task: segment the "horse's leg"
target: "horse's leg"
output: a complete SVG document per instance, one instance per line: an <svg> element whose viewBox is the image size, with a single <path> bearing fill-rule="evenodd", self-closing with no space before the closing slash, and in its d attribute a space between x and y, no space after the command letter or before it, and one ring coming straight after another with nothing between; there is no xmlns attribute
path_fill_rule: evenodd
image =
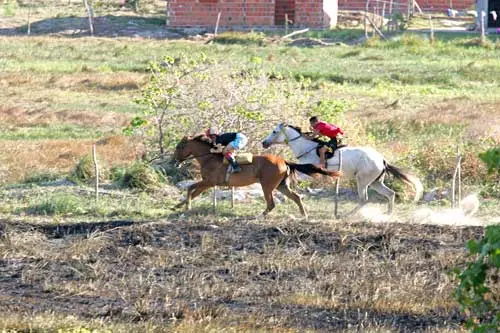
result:
<svg viewBox="0 0 500 333"><path fill-rule="evenodd" d="M200 181L200 182L190 185L187 191L186 199L183 200L173 208L177 209L183 206L184 205L186 205L187 210L191 210L191 200L195 197L202 193L205 190L211 186L206 184L204 181Z"/></svg>
<svg viewBox="0 0 500 333"><path fill-rule="evenodd" d="M370 185L370 187L374 189L375 191L384 196L388 199L388 213L391 214L393 210L395 198L395 192L384 184L382 179L379 179Z"/></svg>
<svg viewBox="0 0 500 333"><path fill-rule="evenodd" d="M356 177L357 184L358 196L359 201L357 206L346 215L348 216L354 214L367 204L368 200L368 187L373 181L372 177L368 182L366 175L360 174L359 173Z"/></svg>
<svg viewBox="0 0 500 333"><path fill-rule="evenodd" d="M196 185L192 190L191 187L189 192L188 190L187 203L187 210L190 210L191 208L191 201L200 194L207 189L213 186L206 183L203 181L200 182L195 184Z"/></svg>
<svg viewBox="0 0 500 333"><path fill-rule="evenodd" d="M261 183L262 188L263 190L264 198L266 201L267 206L265 211L261 214L264 216L268 214L275 206L273 195L273 190L277 187L273 186L268 185L270 184L265 183Z"/></svg>
<svg viewBox="0 0 500 333"><path fill-rule="evenodd" d="M291 189L289 185L288 179L286 179L278 186L277 190L284 194L286 196L294 201L299 207L300 211L305 218L308 219L307 213L304 207L300 196L292 190Z"/></svg>

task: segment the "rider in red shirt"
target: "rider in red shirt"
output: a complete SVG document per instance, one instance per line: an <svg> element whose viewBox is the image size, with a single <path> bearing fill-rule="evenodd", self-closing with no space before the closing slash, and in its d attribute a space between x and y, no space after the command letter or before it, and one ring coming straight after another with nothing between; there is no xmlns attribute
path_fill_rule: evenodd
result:
<svg viewBox="0 0 500 333"><path fill-rule="evenodd" d="M338 148L338 142L342 137L344 133L340 128L334 125L321 121L315 115L309 119L313 134L310 138L312 139L321 136L327 136L330 140L329 142L325 142L319 149L320 157L320 166L323 167L325 166L325 155L329 147L334 151Z"/></svg>

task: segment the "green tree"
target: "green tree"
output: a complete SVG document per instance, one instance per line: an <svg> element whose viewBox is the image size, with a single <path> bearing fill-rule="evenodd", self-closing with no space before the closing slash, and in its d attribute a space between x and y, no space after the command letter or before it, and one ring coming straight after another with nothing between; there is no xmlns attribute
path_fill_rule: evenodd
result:
<svg viewBox="0 0 500 333"><path fill-rule="evenodd" d="M202 54L190 56L183 54L177 57L167 56L160 62L151 62L149 68L151 75L149 83L142 89L141 97L135 101L142 106L142 114L133 118L125 133L141 135L147 144L149 159L165 155L184 136L198 133L210 126L217 126L221 131L228 130L242 131L254 138L259 138L269 130L262 123L287 120L287 114L300 114L301 109L305 112L309 104L310 95L301 82L293 80L286 80L275 74L269 74L264 68L261 58L253 57L245 64L219 63ZM251 139L252 144L260 141Z"/></svg>

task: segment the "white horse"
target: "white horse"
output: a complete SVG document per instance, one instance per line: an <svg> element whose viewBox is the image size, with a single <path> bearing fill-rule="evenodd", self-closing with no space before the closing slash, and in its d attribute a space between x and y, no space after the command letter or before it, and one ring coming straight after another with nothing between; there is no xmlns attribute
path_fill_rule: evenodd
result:
<svg viewBox="0 0 500 333"><path fill-rule="evenodd" d="M349 214L356 212L368 202L368 186L388 199L388 212L392 213L395 197L395 192L383 183L384 177L387 172L413 187L415 191L415 197L414 201L417 202L423 196L423 187L421 181L416 177L406 173L388 163L380 153L373 149L368 147L341 147L335 153L333 157L328 160L328 170L339 170L339 151L342 151L342 176L348 179L356 178L359 199L359 203ZM284 143L290 146L296 157L300 163L320 164L320 160L316 150L318 142L307 139L302 135L301 129L284 123L280 123L276 127L266 138L262 143L263 147L267 148L274 144Z"/></svg>

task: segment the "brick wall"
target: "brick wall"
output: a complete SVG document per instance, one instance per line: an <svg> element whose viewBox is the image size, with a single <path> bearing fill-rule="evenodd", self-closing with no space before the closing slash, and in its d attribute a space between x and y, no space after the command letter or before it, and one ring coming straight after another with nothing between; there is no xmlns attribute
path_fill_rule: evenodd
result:
<svg viewBox="0 0 500 333"><path fill-rule="evenodd" d="M220 27L242 26L275 26L275 0L169 0L167 3L168 25L172 27L214 27L216 23L218 13L222 12L220 23ZM295 7L294 20L294 25L300 27L304 26L315 28L326 26L329 22L325 22L325 16L323 12L323 0L281 0L280 2L292 1ZM284 24L283 16L290 8L280 8L283 6L277 6L277 24Z"/></svg>
<svg viewBox="0 0 500 333"><path fill-rule="evenodd" d="M167 3L168 25L174 27L215 27L218 13L222 12L221 18L219 23L221 27L232 26L236 25L239 26L265 26L274 24L274 2L263 0L245 0L245 6L242 5L242 0L223 0L225 1L205 0L201 1L197 0L169 0Z"/></svg>
<svg viewBox="0 0 500 333"><path fill-rule="evenodd" d="M427 11L444 12L448 8L450 8L450 2L452 3L453 9L460 10L472 8L474 7L476 1L474 0L417 0L417 2L423 11ZM338 0L339 10L363 10L366 4L366 0ZM398 8L402 11L406 11L408 0L394 0L393 5L395 9ZM372 0L370 8L374 5L377 4L377 0ZM386 2L386 9L389 5ZM381 2L379 2L379 6L382 6Z"/></svg>

